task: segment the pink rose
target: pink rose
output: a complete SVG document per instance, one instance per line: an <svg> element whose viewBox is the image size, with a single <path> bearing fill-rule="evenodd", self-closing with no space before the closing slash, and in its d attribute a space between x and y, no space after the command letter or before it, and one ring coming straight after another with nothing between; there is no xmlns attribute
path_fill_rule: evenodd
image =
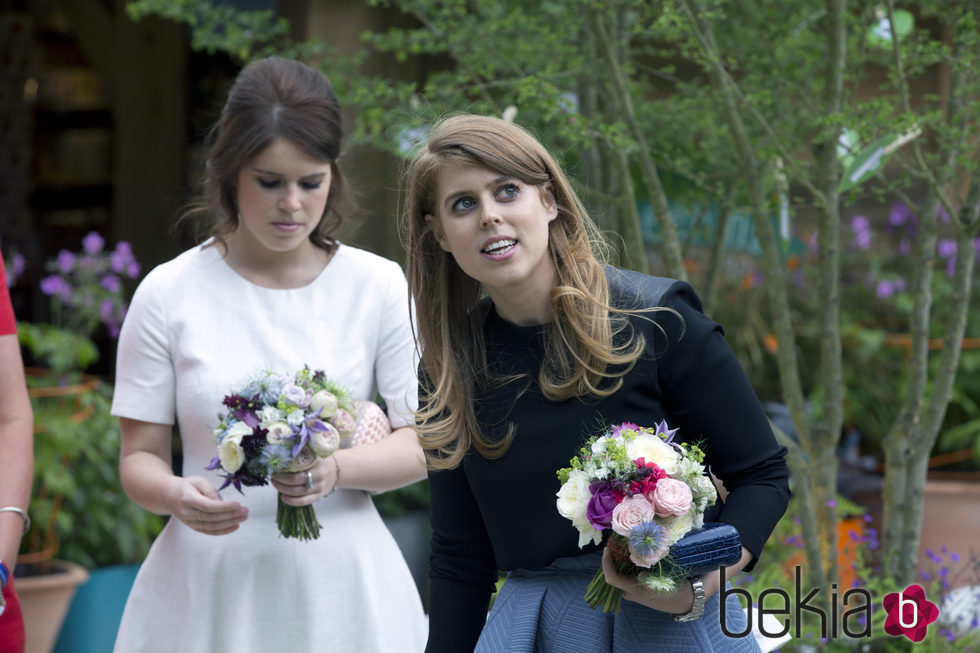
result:
<svg viewBox="0 0 980 653"><path fill-rule="evenodd" d="M689 511L692 500L692 493L687 483L671 478L665 478L659 480L653 493L653 499L655 514L660 517L682 516Z"/></svg>
<svg viewBox="0 0 980 653"><path fill-rule="evenodd" d="M355 421L352 415L344 409L338 409L335 414L331 417L329 421L339 432L341 438L347 438L353 435L355 428Z"/></svg>
<svg viewBox="0 0 980 653"><path fill-rule="evenodd" d="M654 508L647 499L640 495L624 498L612 511L611 526L614 532L628 538L635 527L644 522L652 521L654 517Z"/></svg>
<svg viewBox="0 0 980 653"><path fill-rule="evenodd" d="M640 555L631 549L629 555L631 561L638 567L649 568L664 558L669 552L669 547L665 546L651 548L646 555Z"/></svg>

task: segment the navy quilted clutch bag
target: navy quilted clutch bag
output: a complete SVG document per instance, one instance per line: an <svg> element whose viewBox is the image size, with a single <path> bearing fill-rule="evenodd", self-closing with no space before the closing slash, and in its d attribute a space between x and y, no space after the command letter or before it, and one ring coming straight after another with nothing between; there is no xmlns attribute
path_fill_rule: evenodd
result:
<svg viewBox="0 0 980 653"><path fill-rule="evenodd" d="M730 524L718 522L704 523L701 529L693 530L681 538L670 548L668 556L671 561L683 569L686 576L691 577L698 576L724 566L728 567L734 565L741 559L742 549L738 531Z"/></svg>

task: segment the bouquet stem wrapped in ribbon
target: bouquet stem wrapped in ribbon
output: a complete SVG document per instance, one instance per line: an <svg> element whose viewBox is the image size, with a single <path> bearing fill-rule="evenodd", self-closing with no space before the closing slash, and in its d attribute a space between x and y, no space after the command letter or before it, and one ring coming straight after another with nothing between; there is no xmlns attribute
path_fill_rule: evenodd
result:
<svg viewBox="0 0 980 653"><path fill-rule="evenodd" d="M704 524L704 511L717 500L717 491L704 466L704 452L696 445L673 442L676 431L663 422L652 428L623 423L588 441L567 468L557 471L561 484L557 504L559 513L571 521L579 532L579 546L601 542L603 532L611 530L606 544L619 572L636 578L640 584L657 591L673 591L677 581L721 566L734 564L741 557L741 547L736 529L724 524ZM585 597L591 607L616 612L620 609L622 590L607 584L601 566L587 589Z"/></svg>
<svg viewBox="0 0 980 653"><path fill-rule="evenodd" d="M350 446L354 436L359 412L357 404L343 386L328 379L323 371L305 368L292 375L264 372L241 389L224 397L223 404L228 410L220 416L215 432L218 453L205 469L222 469L224 482L219 489L232 485L241 493L242 486L264 486L272 474L297 472L309 469L320 458L326 458L342 447ZM276 520L281 536L309 540L319 538L320 527L313 505L299 507L287 505L279 495Z"/></svg>

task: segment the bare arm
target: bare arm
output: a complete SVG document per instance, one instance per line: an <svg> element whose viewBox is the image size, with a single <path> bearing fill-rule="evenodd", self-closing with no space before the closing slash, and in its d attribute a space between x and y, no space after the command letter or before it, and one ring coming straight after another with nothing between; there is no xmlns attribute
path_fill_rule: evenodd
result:
<svg viewBox="0 0 980 653"><path fill-rule="evenodd" d="M305 472L272 477L273 484L288 505L301 506L311 504L328 494L334 485L339 467L340 473L338 488L363 490L373 492L383 492L407 485L425 478L426 473L423 454L415 431L409 427L402 427L395 430L382 440L370 444L337 451L328 459L319 459L310 471L314 487L311 491L305 487L306 477Z"/></svg>
<svg viewBox="0 0 980 653"><path fill-rule="evenodd" d="M27 511L33 482L33 414L26 386L23 364L16 334L0 335L0 430L0 507L12 506ZM0 512L0 559L13 572L24 526L24 518L16 512Z"/></svg>
<svg viewBox="0 0 980 653"><path fill-rule="evenodd" d="M223 500L217 490L208 480L200 476L182 477L173 474L171 466L171 425L146 422L125 418L120 418L122 441L120 461L120 473L123 486L129 497L145 509L158 514L170 514L194 530L213 535L219 535L234 532L247 517L247 508L236 502Z"/></svg>

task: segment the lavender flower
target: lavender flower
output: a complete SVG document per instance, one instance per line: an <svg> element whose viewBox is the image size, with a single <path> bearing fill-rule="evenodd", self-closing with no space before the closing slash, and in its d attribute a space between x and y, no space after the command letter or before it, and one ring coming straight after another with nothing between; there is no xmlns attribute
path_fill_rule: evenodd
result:
<svg viewBox="0 0 980 653"><path fill-rule="evenodd" d="M51 275L41 280L40 286L43 293L50 296L58 297L66 302L70 300L72 288L62 277L55 275Z"/></svg>
<svg viewBox="0 0 980 653"><path fill-rule="evenodd" d="M957 252L957 245L955 240L949 239L939 239L937 246L937 254L943 258L947 258L955 256Z"/></svg>
<svg viewBox="0 0 980 653"><path fill-rule="evenodd" d="M871 232L869 220L864 216L858 216L852 217L851 225L851 229L854 236L854 244L861 250L866 250L870 248L871 244Z"/></svg>
<svg viewBox="0 0 980 653"><path fill-rule="evenodd" d="M76 255L66 250L62 250L57 254L56 264L60 272L67 274L71 272L75 266L77 257Z"/></svg>
<svg viewBox="0 0 980 653"><path fill-rule="evenodd" d="M97 232L91 231L82 240L83 251L88 254L96 254L102 251L106 240Z"/></svg>

